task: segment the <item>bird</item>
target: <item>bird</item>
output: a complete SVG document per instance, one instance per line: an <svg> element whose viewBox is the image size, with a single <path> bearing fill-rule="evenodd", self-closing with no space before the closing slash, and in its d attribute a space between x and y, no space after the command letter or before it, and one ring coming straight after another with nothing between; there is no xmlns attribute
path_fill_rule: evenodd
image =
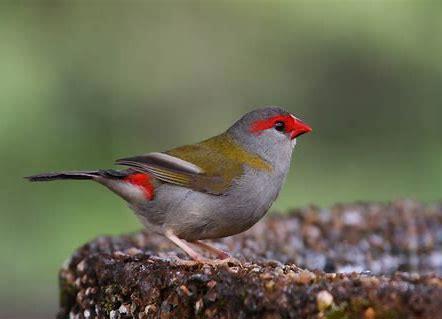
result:
<svg viewBox="0 0 442 319"><path fill-rule="evenodd" d="M91 180L103 185L126 201L145 228L155 233L163 235L180 248L195 262L226 261L233 257L227 252L203 241L231 236L245 231L259 221L267 212L279 194L290 168L292 154L299 136L312 131L311 127L281 107L268 106L248 112L223 133L195 144L178 147L162 152L155 152L118 159L115 164L124 166L124 169L104 169L77 171L64 171L45 173L25 177L30 181L35 182L59 180ZM216 259L203 257L202 252L208 253Z"/></svg>

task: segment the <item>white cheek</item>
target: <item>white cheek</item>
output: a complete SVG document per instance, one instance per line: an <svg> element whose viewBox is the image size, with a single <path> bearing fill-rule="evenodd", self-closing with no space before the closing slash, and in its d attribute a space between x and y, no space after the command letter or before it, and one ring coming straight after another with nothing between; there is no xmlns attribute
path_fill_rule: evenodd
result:
<svg viewBox="0 0 442 319"><path fill-rule="evenodd" d="M294 148L295 147L297 143L297 139L295 138L296 139L292 139L291 142L291 147Z"/></svg>

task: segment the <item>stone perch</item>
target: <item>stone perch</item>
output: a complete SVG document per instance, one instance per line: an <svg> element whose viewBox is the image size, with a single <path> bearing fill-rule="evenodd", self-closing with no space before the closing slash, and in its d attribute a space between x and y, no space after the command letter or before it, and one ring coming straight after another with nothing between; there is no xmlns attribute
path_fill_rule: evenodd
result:
<svg viewBox="0 0 442 319"><path fill-rule="evenodd" d="M218 241L218 246L234 253L241 263L215 266L180 262L176 257L187 258L161 237L143 232L115 237L101 237L81 247L60 271L60 307L58 318L305 318L432 318L442 318L442 204L422 205L412 201L398 201L391 204L362 204L337 205L329 209L309 208L294 211L286 215L274 214L245 233Z"/></svg>

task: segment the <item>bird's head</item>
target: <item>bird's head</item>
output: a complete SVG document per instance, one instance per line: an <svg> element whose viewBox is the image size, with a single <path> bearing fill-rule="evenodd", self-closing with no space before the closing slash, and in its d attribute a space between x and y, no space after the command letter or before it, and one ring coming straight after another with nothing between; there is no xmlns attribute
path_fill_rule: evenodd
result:
<svg viewBox="0 0 442 319"><path fill-rule="evenodd" d="M311 127L296 117L292 114L281 108L272 106L252 111L246 114L233 125L227 132L230 135L243 147L249 151L257 154L270 161L277 160L277 158L290 158L293 149L296 144L296 138L304 134L312 131Z"/></svg>

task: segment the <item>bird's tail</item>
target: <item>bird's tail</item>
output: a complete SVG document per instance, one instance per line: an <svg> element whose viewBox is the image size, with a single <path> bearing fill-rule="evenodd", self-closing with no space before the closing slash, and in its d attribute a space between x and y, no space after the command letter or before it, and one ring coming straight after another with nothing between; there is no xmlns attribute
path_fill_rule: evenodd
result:
<svg viewBox="0 0 442 319"><path fill-rule="evenodd" d="M55 180L84 180L94 179L96 177L100 176L101 174L99 170L93 171L68 171L52 172L39 174L25 177L27 179L32 182L52 181Z"/></svg>
<svg viewBox="0 0 442 319"><path fill-rule="evenodd" d="M97 170L83 171L64 171L44 173L25 177L27 179L32 182L50 181L57 180L87 180L94 179L98 177L104 177L114 179L120 179L124 178L134 172L131 170L124 170L102 169Z"/></svg>
<svg viewBox="0 0 442 319"><path fill-rule="evenodd" d="M93 180L107 187L130 203L142 201L153 198L153 186L149 176L138 172L132 169L119 170L107 169L99 169L101 170L81 171L65 171L44 173L25 177L28 180L32 182L40 182L58 180ZM143 175L141 179L139 175ZM133 178L128 178L132 176ZM134 187L129 187L131 185Z"/></svg>

